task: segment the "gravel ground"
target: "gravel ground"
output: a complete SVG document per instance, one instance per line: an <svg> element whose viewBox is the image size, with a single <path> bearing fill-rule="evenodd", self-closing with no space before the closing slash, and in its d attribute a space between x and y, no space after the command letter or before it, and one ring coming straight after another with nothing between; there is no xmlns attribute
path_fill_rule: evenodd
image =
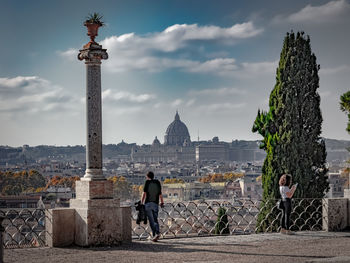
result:
<svg viewBox="0 0 350 263"><path fill-rule="evenodd" d="M299 232L294 235L282 235L277 233L239 236L201 237L192 238L162 239L155 243L144 241L135 241L130 244L125 244L118 247L86 248L75 247L65 248L50 248L12 249L5 249L4 263L17 262L35 263L44 262L105 262L153 262L256 262L281 262L285 263L290 262L350 262L350 232L329 233L325 232Z"/></svg>

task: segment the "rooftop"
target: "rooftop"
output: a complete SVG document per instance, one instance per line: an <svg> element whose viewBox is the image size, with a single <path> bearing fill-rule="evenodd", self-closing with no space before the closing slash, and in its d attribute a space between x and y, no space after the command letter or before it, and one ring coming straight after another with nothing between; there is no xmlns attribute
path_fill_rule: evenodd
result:
<svg viewBox="0 0 350 263"><path fill-rule="evenodd" d="M282 235L278 233L243 235L166 239L162 239L155 243L144 241L134 241L130 244L125 244L118 247L83 248L78 247L62 248L49 248L11 249L5 249L4 255L4 262L37 262L102 262L104 263L113 262L207 262L219 263L220 262L280 262L283 254L283 263L293 262L350 262L350 232L298 232L293 235Z"/></svg>

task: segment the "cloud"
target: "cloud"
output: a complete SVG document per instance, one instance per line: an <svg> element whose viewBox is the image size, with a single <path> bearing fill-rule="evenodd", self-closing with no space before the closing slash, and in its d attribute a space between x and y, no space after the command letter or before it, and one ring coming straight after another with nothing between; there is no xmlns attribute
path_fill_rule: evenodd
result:
<svg viewBox="0 0 350 263"><path fill-rule="evenodd" d="M303 8L299 11L295 13L291 14L287 16L279 16L275 17L274 22L279 23L283 21L294 23L318 23L316 24L324 23L328 23L336 21L349 12L350 8L350 4L345 0L337 0L335 1L331 1L323 5L317 6L308 5Z"/></svg>
<svg viewBox="0 0 350 263"><path fill-rule="evenodd" d="M235 63L235 59L231 58L217 58L215 59L209 60L202 63L193 63L196 64L191 67L188 68L189 73L190 72L205 73L210 73L225 74L229 73L237 69L237 65Z"/></svg>
<svg viewBox="0 0 350 263"><path fill-rule="evenodd" d="M326 74L324 75L342 74L349 74L350 72L350 66L348 65L343 65L332 68L321 68L320 70L320 74L322 75Z"/></svg>
<svg viewBox="0 0 350 263"><path fill-rule="evenodd" d="M189 91L189 94L193 96L205 95L206 96L222 96L235 95L244 94L246 93L245 90L235 88L221 87L223 88L211 89L195 90L193 90Z"/></svg>
<svg viewBox="0 0 350 263"><path fill-rule="evenodd" d="M235 76L239 78L256 78L260 76L270 76L274 74L275 74L277 66L278 66L278 60L274 60L276 61L268 61L244 63L241 64L239 69L235 72Z"/></svg>
<svg viewBox="0 0 350 263"><path fill-rule="evenodd" d="M171 103L172 108L173 107L176 107L182 104L183 102L183 100L181 99L177 99Z"/></svg>
<svg viewBox="0 0 350 263"><path fill-rule="evenodd" d="M122 91L114 92L110 89L108 89L102 92L102 98L104 102L111 102L122 101L136 103L143 103L148 102L152 100L156 97L154 94L141 94L137 95L129 92Z"/></svg>
<svg viewBox="0 0 350 263"><path fill-rule="evenodd" d="M64 92L62 87L53 84L47 80L34 76L23 77L22 75L14 78L0 78L0 113L26 113L47 112L57 110L63 110L71 108L71 103L75 100Z"/></svg>
<svg viewBox="0 0 350 263"><path fill-rule="evenodd" d="M122 72L136 70L142 70L150 72L157 72L172 69L177 69L189 72L198 73L210 73L219 74L233 70L236 67L234 58L228 58L212 57L212 52L210 60L202 59L178 58L184 56L178 56L174 57L175 52L182 53L189 45L208 44L217 44L219 43L224 45L233 44L240 40L253 37L261 33L263 30L255 27L252 21L240 24L236 24L231 27L225 28L214 26L200 26L196 24L176 24L171 26L160 32L151 33L144 35L138 35L134 33L130 33L117 36L106 37L101 43L109 54L109 59L104 63L107 69L111 72ZM63 56L71 56L74 51L72 48L64 52L59 52ZM220 55L227 54L227 53L221 51Z"/></svg>
<svg viewBox="0 0 350 263"><path fill-rule="evenodd" d="M65 51L57 51L56 53L60 56L66 58L70 60L76 60L77 56L79 52L79 50L77 49L71 48Z"/></svg>
<svg viewBox="0 0 350 263"><path fill-rule="evenodd" d="M205 112L211 114L222 114L228 112L232 113L232 111L240 109L245 107L246 105L246 103L239 103L228 102L224 103L214 103L206 105L202 105L197 108L198 111L201 112Z"/></svg>

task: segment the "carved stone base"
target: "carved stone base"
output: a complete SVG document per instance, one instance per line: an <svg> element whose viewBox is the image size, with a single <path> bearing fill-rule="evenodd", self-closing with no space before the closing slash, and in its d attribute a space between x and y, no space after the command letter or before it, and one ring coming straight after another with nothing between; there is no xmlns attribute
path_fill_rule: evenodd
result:
<svg viewBox="0 0 350 263"><path fill-rule="evenodd" d="M325 198L327 199L323 199L323 207L322 211L323 223L323 230L326 231L341 231L347 228L348 224L348 215L349 217L348 204L349 200L345 198Z"/></svg>
<svg viewBox="0 0 350 263"><path fill-rule="evenodd" d="M81 246L112 246L119 245L123 242L131 242L131 207L120 207L118 199L83 200L73 199L70 206L75 209L75 244Z"/></svg>
<svg viewBox="0 0 350 263"><path fill-rule="evenodd" d="M47 245L53 247L68 246L74 244L81 246L113 246L127 242L131 242L131 207L121 207L118 199L113 199L113 182L108 180L101 181L76 181L76 199L70 199L70 208L62 209L51 209L47 211L46 216L47 233L46 238Z"/></svg>
<svg viewBox="0 0 350 263"><path fill-rule="evenodd" d="M112 199L113 197L113 182L109 180L93 181L87 180L83 180L83 179L79 181L76 181L76 199Z"/></svg>

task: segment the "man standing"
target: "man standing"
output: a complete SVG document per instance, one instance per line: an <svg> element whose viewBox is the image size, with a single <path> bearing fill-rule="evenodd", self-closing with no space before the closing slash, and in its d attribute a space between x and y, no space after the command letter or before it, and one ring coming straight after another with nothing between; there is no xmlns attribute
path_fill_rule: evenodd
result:
<svg viewBox="0 0 350 263"><path fill-rule="evenodd" d="M157 242L160 237L160 234L158 220L158 210L159 200L161 201L160 206L163 207L164 203L161 190L161 185L159 181L154 178L154 172L148 172L146 176L146 181L144 186L144 190L141 201L145 205L145 209L147 217L149 221L153 236L152 241Z"/></svg>

